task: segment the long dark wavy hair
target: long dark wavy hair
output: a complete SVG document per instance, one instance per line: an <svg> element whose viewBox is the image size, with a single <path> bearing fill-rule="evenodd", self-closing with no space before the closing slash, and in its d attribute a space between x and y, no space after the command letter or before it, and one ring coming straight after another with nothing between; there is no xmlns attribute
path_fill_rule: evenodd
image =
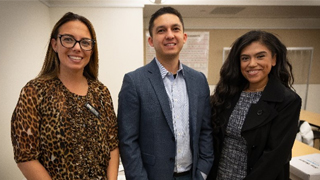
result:
<svg viewBox="0 0 320 180"><path fill-rule="evenodd" d="M214 94L211 96L212 114L212 120L214 128L218 127L224 123L218 116L220 112L231 106L231 100L246 87L247 87L249 82L244 77L241 72L240 67L240 55L243 49L249 45L254 42L259 42L267 47L272 53L272 57L276 54L276 65L272 67L272 68L269 74L280 80L283 85L288 88L293 88L294 78L292 72L292 66L287 58L287 48L276 36L271 33L259 30L254 30L248 32L237 39L233 44L229 54L222 67L220 71L220 79L218 83L215 88Z"/></svg>
<svg viewBox="0 0 320 180"><path fill-rule="evenodd" d="M70 21L79 21L85 24L89 30L91 37L91 38L95 40L94 46L92 50L93 51L88 64L85 66L83 75L89 79L96 80L98 75L98 50L96 40L96 34L93 26L91 22L86 18L80 15L70 12L68 12L56 23L52 30L51 35L49 41L48 47L43 65L38 77L48 79L54 78L58 76L59 72L60 65L60 61L58 57L58 55L53 49L51 43L50 43L52 38L58 40L58 36L60 27L64 24Z"/></svg>

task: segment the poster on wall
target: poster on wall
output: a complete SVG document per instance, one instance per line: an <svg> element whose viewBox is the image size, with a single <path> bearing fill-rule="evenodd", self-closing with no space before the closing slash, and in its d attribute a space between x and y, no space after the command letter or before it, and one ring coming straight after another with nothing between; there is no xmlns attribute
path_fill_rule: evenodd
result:
<svg viewBox="0 0 320 180"><path fill-rule="evenodd" d="M207 77L208 73L209 49L209 32L203 31L187 31L184 33L186 33L188 37L186 42L181 52L180 53L180 61L184 64L196 70L201 72ZM148 40L149 34L150 33L146 32L146 64L150 62L155 56L155 53L154 48L149 45Z"/></svg>

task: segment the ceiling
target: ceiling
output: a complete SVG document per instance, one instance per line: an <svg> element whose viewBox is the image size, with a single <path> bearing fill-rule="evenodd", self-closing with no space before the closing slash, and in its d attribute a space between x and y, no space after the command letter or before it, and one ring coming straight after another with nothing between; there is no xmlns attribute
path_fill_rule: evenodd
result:
<svg viewBox="0 0 320 180"><path fill-rule="evenodd" d="M150 2L153 0L38 0L50 7L127 7L143 7L143 14L144 18L149 18L158 9L163 6L171 6L178 9L184 18L311 18L320 19L320 0L243 0L172 0L161 0L165 2L162 5ZM160 0L155 0L159 2Z"/></svg>
<svg viewBox="0 0 320 180"><path fill-rule="evenodd" d="M230 6L202 5L173 5L173 7L180 11L180 12L184 18L320 18L320 6ZM158 9L163 6L159 5L145 5L143 12L144 18L148 18Z"/></svg>

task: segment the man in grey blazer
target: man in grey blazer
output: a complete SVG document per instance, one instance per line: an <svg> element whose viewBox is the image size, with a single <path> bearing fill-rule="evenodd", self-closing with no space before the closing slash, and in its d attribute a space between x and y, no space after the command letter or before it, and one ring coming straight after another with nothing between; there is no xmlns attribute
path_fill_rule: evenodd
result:
<svg viewBox="0 0 320 180"><path fill-rule="evenodd" d="M118 117L120 148L121 157L127 180L201 180L205 179L211 168L213 161L213 143L212 130L210 116L210 96L209 89L206 77L201 73L194 70L180 63L179 58L179 54L183 46L187 39L187 35L184 32L184 27L181 15L178 11L170 7L163 7L153 14L149 23L149 29L150 37L148 41L151 46L155 48L156 56L149 64L125 75L119 97Z"/></svg>

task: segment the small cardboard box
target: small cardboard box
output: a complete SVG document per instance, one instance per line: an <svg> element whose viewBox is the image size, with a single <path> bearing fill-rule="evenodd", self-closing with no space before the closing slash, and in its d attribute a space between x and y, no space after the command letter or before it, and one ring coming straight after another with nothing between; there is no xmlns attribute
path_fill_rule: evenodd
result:
<svg viewBox="0 0 320 180"><path fill-rule="evenodd" d="M314 154L305 155L303 156L293 157L290 162L290 173L304 180L320 180L320 153L316 153Z"/></svg>

